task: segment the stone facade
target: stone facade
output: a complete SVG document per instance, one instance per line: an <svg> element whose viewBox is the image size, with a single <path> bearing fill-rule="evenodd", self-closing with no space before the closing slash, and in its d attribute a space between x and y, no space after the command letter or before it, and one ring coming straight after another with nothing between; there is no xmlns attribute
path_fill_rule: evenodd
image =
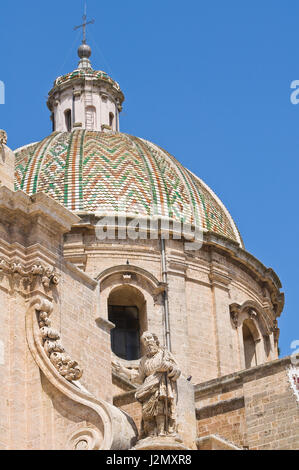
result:
<svg viewBox="0 0 299 470"><path fill-rule="evenodd" d="M7 146L7 134L0 130L0 326L0 449L90 449L94 450L165 449L295 449L299 447L298 420L299 371L289 358L278 359L279 330L276 322L283 310L284 298L278 276L246 251L235 223L223 204L208 186L156 144L118 132L118 117L124 97L117 83L103 72L93 70L89 61L91 51L85 42L79 48L80 64L75 71L57 79L49 95L48 105L52 114L54 132L40 142L22 148L14 154ZM143 370L142 397L151 410L147 415L135 398L138 389L128 378L138 375L136 369ZM139 340L147 330L159 349L154 357ZM117 218L115 237L108 237L112 227L107 223L99 236L99 220L112 215ZM157 423L145 433L151 440L140 439L148 415ZM158 401L155 384L147 389L146 379L160 373ZM188 249L194 240L185 225L201 235L195 249ZM120 211L119 198L126 200ZM148 236L154 225L155 237ZM126 216L125 223L121 223L124 211ZM168 418L163 429L163 416Z"/></svg>
<svg viewBox="0 0 299 470"><path fill-rule="evenodd" d="M299 413L298 400L291 388L288 374L288 370L291 365L291 358L286 358L274 361L211 381L195 386L196 411L198 427L198 433L201 437L217 434L241 447L256 450L298 449L299 439Z"/></svg>
<svg viewBox="0 0 299 470"><path fill-rule="evenodd" d="M155 331L163 342L165 330L163 296L165 289L161 274L161 255L159 241L97 242L92 227L81 227L80 219L43 194L30 197L21 192L14 193L3 186L0 190L0 254L1 349L3 353L0 368L2 378L0 444L2 449L19 449L110 448L130 448L137 436L133 421L140 430L141 408L134 398L135 388L112 370L113 355L110 344L110 331L113 326L108 319L108 306L110 295L118 289L133 289L143 301L143 328ZM288 359L278 360L276 317L280 312L281 298L279 282L275 275L247 253L226 240L209 234L201 251L191 256L184 252L182 241L167 240L168 289L172 348L183 371L182 384L188 384L195 393L196 406L182 390L180 403L182 416L180 431L188 448L246 448L253 449L296 448L298 444L298 405L287 375ZM78 383L66 378L50 359L43 346L41 316L44 311L51 322L47 326L59 335L59 340L71 361L75 361L83 372ZM244 345L240 331L245 320L251 320L256 327L257 366L244 369ZM137 368L137 361L122 361L127 366ZM127 415L134 419L128 426ZM120 425L124 434L116 433Z"/></svg>
<svg viewBox="0 0 299 470"><path fill-rule="evenodd" d="M109 325L97 322L98 287L95 281L62 258L62 236L78 218L42 193L31 199L22 192L13 193L3 186L0 190L0 271L1 353L0 374L1 378L0 423L0 448L5 449L70 449L84 444L90 449L129 448L134 442L136 432L133 424L128 417L112 406L111 401L112 391ZM51 317L51 333L58 331L62 344L72 361L77 361L84 372L80 382L74 382L57 369L46 352L39 323L42 311Z"/></svg>

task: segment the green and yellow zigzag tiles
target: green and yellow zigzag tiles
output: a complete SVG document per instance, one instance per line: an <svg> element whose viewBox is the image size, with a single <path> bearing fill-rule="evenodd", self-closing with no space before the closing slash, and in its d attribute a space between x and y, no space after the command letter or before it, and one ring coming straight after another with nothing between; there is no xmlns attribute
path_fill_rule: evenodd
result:
<svg viewBox="0 0 299 470"><path fill-rule="evenodd" d="M138 214L144 216L153 215L172 219L179 222L195 224L205 230L217 233L242 244L238 231L230 215L214 193L198 178L182 166L175 158L159 147L146 140L120 133L103 133L94 131L76 130L70 133L54 133L39 143L31 145L16 151L16 165L15 188L31 194L42 191L49 195L73 211L90 213L111 214L121 210L131 215Z"/></svg>

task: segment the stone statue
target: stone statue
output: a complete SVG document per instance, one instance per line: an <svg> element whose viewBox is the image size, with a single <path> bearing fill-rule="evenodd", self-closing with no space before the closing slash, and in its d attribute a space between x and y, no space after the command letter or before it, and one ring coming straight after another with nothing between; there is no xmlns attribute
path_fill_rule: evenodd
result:
<svg viewBox="0 0 299 470"><path fill-rule="evenodd" d="M4 147L7 143L7 135L5 131L1 129L0 130L0 156L3 164L5 160L5 151Z"/></svg>
<svg viewBox="0 0 299 470"><path fill-rule="evenodd" d="M5 131L0 129L0 145L6 145L7 143L7 135Z"/></svg>
<svg viewBox="0 0 299 470"><path fill-rule="evenodd" d="M165 348L161 346L156 335L149 332L145 332L140 339L145 347L146 354L140 361L138 372L122 366L119 362L115 362L114 366L117 371L123 373L133 382L140 384L136 392L135 397L142 405L142 420L141 439L144 438L158 436L177 436L177 424L176 413L177 391L176 382L181 373L178 365L172 354Z"/></svg>

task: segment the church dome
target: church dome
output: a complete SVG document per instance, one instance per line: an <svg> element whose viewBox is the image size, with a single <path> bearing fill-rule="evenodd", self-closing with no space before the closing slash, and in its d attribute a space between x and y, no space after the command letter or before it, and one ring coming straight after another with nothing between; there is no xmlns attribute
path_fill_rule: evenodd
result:
<svg viewBox="0 0 299 470"><path fill-rule="evenodd" d="M128 216L156 217L201 227L204 232L214 232L238 243L243 246L238 230L231 216L220 200L204 182L184 167L170 154L151 142L119 132L103 132L78 129L71 132L55 132L41 141L16 150L16 163L15 190L22 190L30 195L42 191L79 215L94 214L101 216L114 215L123 211Z"/></svg>

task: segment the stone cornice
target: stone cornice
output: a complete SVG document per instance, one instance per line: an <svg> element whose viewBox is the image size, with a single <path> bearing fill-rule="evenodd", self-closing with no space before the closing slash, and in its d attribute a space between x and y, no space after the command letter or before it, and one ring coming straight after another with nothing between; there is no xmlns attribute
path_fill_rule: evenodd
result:
<svg viewBox="0 0 299 470"><path fill-rule="evenodd" d="M59 275L54 268L44 266L40 264L36 264L32 265L29 269L25 267L25 265L16 261L9 261L3 258L0 258L0 274L9 275L13 277L17 276L23 279L24 283L28 283L28 285L33 285L34 281L38 279L45 289L49 289L50 287L58 285L59 281Z"/></svg>
<svg viewBox="0 0 299 470"><path fill-rule="evenodd" d="M16 216L20 216L30 224L30 218L38 217L39 216L46 219L50 225L54 225L56 230L60 231L60 233L67 233L71 228L71 226L78 222L79 218L53 199L43 193L38 193L30 197L22 191L14 192L5 187L0 187L0 222L15 222Z"/></svg>
<svg viewBox="0 0 299 470"><path fill-rule="evenodd" d="M245 405L244 396L239 396L241 397L236 397L229 400L223 400L200 408L196 408L196 416L197 420L206 419L214 416L220 414L229 412L234 411L241 408L244 408Z"/></svg>
<svg viewBox="0 0 299 470"><path fill-rule="evenodd" d="M272 268L267 268L256 258L251 254L242 248L235 242L219 235L209 232L204 235L204 240L205 244L219 248L225 251L225 252L229 252L231 256L241 263L245 264L258 275L258 277L262 278L264 282L271 281L277 290L282 287L280 280Z"/></svg>
<svg viewBox="0 0 299 470"><path fill-rule="evenodd" d="M83 282L92 288L93 288L97 287L98 283L98 281L92 278L87 274L85 272L78 268L72 263L70 261L64 260L64 263L67 269L74 274Z"/></svg>
<svg viewBox="0 0 299 470"><path fill-rule="evenodd" d="M194 387L195 395L195 399L199 399L213 392L230 389L236 386L241 386L245 383L252 380L258 375L263 377L274 374L277 370L288 366L291 362L291 357L287 355L287 357L266 363L247 369L233 373L228 375L195 385Z"/></svg>
<svg viewBox="0 0 299 470"><path fill-rule="evenodd" d="M209 275L209 279L213 287L219 287L224 289L228 289L228 287L230 284L232 280L228 273L216 267L215 267L212 262Z"/></svg>
<svg viewBox="0 0 299 470"><path fill-rule="evenodd" d="M102 317L98 317L96 320L96 322L100 328L104 330L104 331L108 331L110 333L111 330L115 328L115 324L114 324L108 320Z"/></svg>
<svg viewBox="0 0 299 470"><path fill-rule="evenodd" d="M221 236L213 233L208 233L204 235L204 244L226 253L233 259L248 269L256 278L262 284L267 286L270 292L272 302L275 308L275 315L280 317L284 304L284 294L280 292L282 286L280 280L272 268L267 268L255 257L243 249L236 243Z"/></svg>
<svg viewBox="0 0 299 470"><path fill-rule="evenodd" d="M135 399L136 386L133 384L128 380L114 371L112 373L112 380L114 384L124 389L127 391L123 393L115 396L114 399L117 400L121 400L122 398L126 398Z"/></svg>

